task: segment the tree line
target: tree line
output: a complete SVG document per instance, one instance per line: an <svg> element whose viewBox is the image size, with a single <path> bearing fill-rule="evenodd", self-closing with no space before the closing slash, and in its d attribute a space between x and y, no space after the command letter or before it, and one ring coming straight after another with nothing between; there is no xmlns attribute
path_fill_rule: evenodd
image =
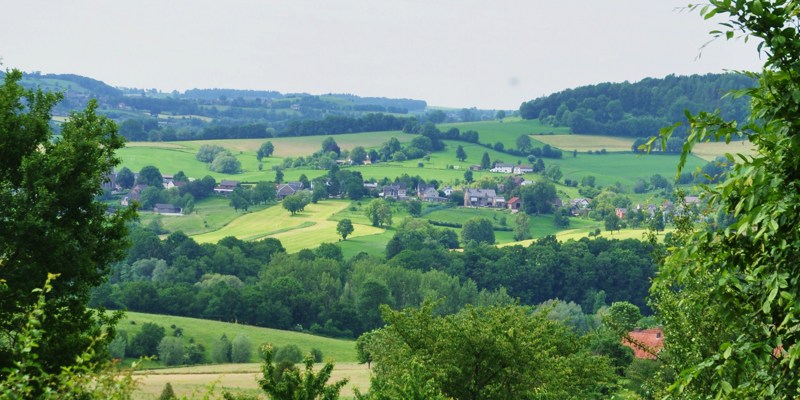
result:
<svg viewBox="0 0 800 400"><path fill-rule="evenodd" d="M685 76L670 75L661 79L647 78L635 83L604 83L569 89L522 103L519 110L521 116L526 119L539 119L542 123L557 126L568 126L573 133L636 137L649 137L658 134L660 128L671 125L675 122L686 120L685 111L695 113L700 110L710 110L719 109L722 116L728 120L745 121L749 115L749 97L722 97L726 91L752 87L757 83L753 78L745 75L728 73ZM686 132L685 128L677 131L683 138Z"/></svg>

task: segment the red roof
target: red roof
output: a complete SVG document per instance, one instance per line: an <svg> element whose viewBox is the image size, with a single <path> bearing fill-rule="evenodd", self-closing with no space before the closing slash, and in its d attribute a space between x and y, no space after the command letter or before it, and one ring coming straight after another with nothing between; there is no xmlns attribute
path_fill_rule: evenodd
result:
<svg viewBox="0 0 800 400"><path fill-rule="evenodd" d="M517 197L513 197L506 203L510 205L515 203L519 201L520 199Z"/></svg>
<svg viewBox="0 0 800 400"><path fill-rule="evenodd" d="M633 349L636 358L645 359L655 359L657 354L664 346L664 342L663 332L661 327L641 330L636 330L628 333L630 340L626 338L622 338L622 344Z"/></svg>

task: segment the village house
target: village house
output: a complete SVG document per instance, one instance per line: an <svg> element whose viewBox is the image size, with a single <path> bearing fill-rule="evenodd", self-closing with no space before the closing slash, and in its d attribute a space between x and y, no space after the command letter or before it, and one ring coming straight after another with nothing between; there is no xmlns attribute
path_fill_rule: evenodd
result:
<svg viewBox="0 0 800 400"><path fill-rule="evenodd" d="M464 206L481 207L496 207L498 197L494 189L480 189L466 188L464 196ZM503 198L502 202L504 207L505 203Z"/></svg>
<svg viewBox="0 0 800 400"><path fill-rule="evenodd" d="M522 207L522 202L520 198L515 196L508 200L507 204L508 208L514 212L520 210Z"/></svg>
<svg viewBox="0 0 800 400"><path fill-rule="evenodd" d="M518 165L513 168L513 173L516 174L532 173L533 169L531 165L521 164L523 165Z"/></svg>
<svg viewBox="0 0 800 400"><path fill-rule="evenodd" d="M139 201L141 197L142 192L150 186L143 184L137 184L130 190L127 196L123 197L120 203L123 206L127 206L131 205L135 201Z"/></svg>
<svg viewBox="0 0 800 400"><path fill-rule="evenodd" d="M417 195L421 201L428 202L446 202L449 200L445 197L440 197L438 191L433 185L428 185L420 184L418 186Z"/></svg>
<svg viewBox="0 0 800 400"><path fill-rule="evenodd" d="M641 359L655 359L657 354L664 346L664 342L663 331L661 327L646 329L637 329L629 333L630 341L626 338L622 338L622 344L634 350L634 357Z"/></svg>
<svg viewBox="0 0 800 400"><path fill-rule="evenodd" d="M304 183L297 181L293 182L288 182L284 184L279 184L276 188L276 194L277 198L281 200L288 196L296 193L304 188Z"/></svg>
<svg viewBox="0 0 800 400"><path fill-rule="evenodd" d="M480 165L476 165L472 164L474 165L470 165L469 170L472 171L478 171L482 170L482 167Z"/></svg>
<svg viewBox="0 0 800 400"><path fill-rule="evenodd" d="M235 188L239 186L239 182L231 180L223 180L213 189L215 193L226 195L232 192Z"/></svg>
<svg viewBox="0 0 800 400"><path fill-rule="evenodd" d="M616 208L615 211L616 216L621 219L624 219L627 213L627 208Z"/></svg>
<svg viewBox="0 0 800 400"><path fill-rule="evenodd" d="M450 197L453 191L452 187L450 186L445 186L442 190L442 191L446 197Z"/></svg>
<svg viewBox="0 0 800 400"><path fill-rule="evenodd" d="M389 198L393 198L399 200L403 200L407 199L407 189L405 184L392 184L386 185L382 188L382 193L379 195L385 199Z"/></svg>
<svg viewBox="0 0 800 400"><path fill-rule="evenodd" d="M496 163L492 169L489 171L493 172L508 173L513 173L514 168L514 164L506 163Z"/></svg>
<svg viewBox="0 0 800 400"><path fill-rule="evenodd" d="M570 201L570 211L573 216L577 216L585 214L589 211L590 200L585 198L575 198Z"/></svg>

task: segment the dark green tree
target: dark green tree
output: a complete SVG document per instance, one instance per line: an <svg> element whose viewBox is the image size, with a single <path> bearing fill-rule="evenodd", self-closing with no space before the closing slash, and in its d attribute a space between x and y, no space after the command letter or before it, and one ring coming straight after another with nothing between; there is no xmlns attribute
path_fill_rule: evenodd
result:
<svg viewBox="0 0 800 400"><path fill-rule="evenodd" d="M421 216L422 212L422 204L420 201L416 200L411 200L406 203L406 207L409 213L412 217L417 217Z"/></svg>
<svg viewBox="0 0 800 400"><path fill-rule="evenodd" d="M165 331L164 327L153 323L143 323L141 329L133 338L130 343L130 355L134 357L149 356L153 356L158 355L158 347L165 335Z"/></svg>
<svg viewBox="0 0 800 400"><path fill-rule="evenodd" d="M463 146L459 145L456 150L456 156L458 160L463 162L467 157L467 155L464 149L463 150Z"/></svg>
<svg viewBox="0 0 800 400"><path fill-rule="evenodd" d="M220 146L216 145L206 144L202 144L198 150L195 156L196 160L206 163L210 163L221 154L230 154L226 149Z"/></svg>
<svg viewBox="0 0 800 400"><path fill-rule="evenodd" d="M351 221L348 219L341 219L337 224L337 233L342 236L343 241L353 232L354 228Z"/></svg>
<svg viewBox="0 0 800 400"><path fill-rule="evenodd" d="M123 166L117 174L116 178L116 182L120 187L124 189L128 189L132 188L135 182L135 176L133 172L129 169Z"/></svg>
<svg viewBox="0 0 800 400"><path fill-rule="evenodd" d="M295 215L297 212L302 211L307 204L305 200L302 196L295 194L284 197L282 202L283 206L286 210L290 211L291 215Z"/></svg>
<svg viewBox="0 0 800 400"><path fill-rule="evenodd" d="M275 186L271 182L260 181L253 187L251 196L253 204L264 204L269 203L275 201L277 194Z"/></svg>
<svg viewBox="0 0 800 400"><path fill-rule="evenodd" d="M464 174L464 179L467 184L474 182L473 173L471 170L467 170ZM463 203L464 202L460 203L463 204Z"/></svg>
<svg viewBox="0 0 800 400"><path fill-rule="evenodd" d="M495 237L492 222L485 218L473 218L463 223L461 234L462 241L465 245L469 243L478 243L495 244Z"/></svg>
<svg viewBox="0 0 800 400"><path fill-rule="evenodd" d="M374 199L364 209L364 213L374 226L392 225L392 210L384 199Z"/></svg>
<svg viewBox="0 0 800 400"><path fill-rule="evenodd" d="M531 149L532 147L532 142L529 136L527 135L520 135L516 140L516 144L517 150L527 154Z"/></svg>
<svg viewBox="0 0 800 400"><path fill-rule="evenodd" d="M350 152L350 159L352 163L358 165L363 164L367 157L367 153L363 146L355 146Z"/></svg>
<svg viewBox="0 0 800 400"><path fill-rule="evenodd" d="M272 141L268 141L262 144L257 152L257 157L258 161L262 161L262 159L266 157L270 157L273 154L274 150L274 145L270 142Z"/></svg>
<svg viewBox="0 0 800 400"><path fill-rule="evenodd" d="M228 174L236 174L241 172L241 162L237 158L232 155L225 153L227 154L221 154L214 158L209 168L213 171Z"/></svg>
<svg viewBox="0 0 800 400"><path fill-rule="evenodd" d="M55 372L76 363L76 358L86 350L100 331L109 328L112 319L102 311L87 309L91 290L105 281L111 263L122 259L126 245L126 224L136 213L131 209L108 215L106 205L98 201L104 179L120 162L115 153L125 142L112 121L96 114L97 103L91 100L84 111L73 113L62 126L61 137L54 139L50 126L51 111L62 95L24 89L19 83L23 73L13 70L6 73L0 89L0 260L0 334L4 339L0 345L0 371L12 367L12 343L8 341L30 321L26 313L39 298L34 289L43 287L49 273L60 274L53 282L43 311L47 316L40 327L43 333L37 347L29 349L45 372ZM101 353L113 334L96 348Z"/></svg>
<svg viewBox="0 0 800 400"><path fill-rule="evenodd" d="M520 191L520 197L523 203L524 211L530 215L537 214L548 213L552 210L553 204L557 196L555 186L552 182L542 181L537 182L532 185L525 185Z"/></svg>
<svg viewBox="0 0 800 400"><path fill-rule="evenodd" d="M482 156L481 161L481 168L485 170L490 169L491 165L491 161L488 152L485 151Z"/></svg>
<svg viewBox="0 0 800 400"><path fill-rule="evenodd" d="M144 166L140 171L138 175L136 183L155 187L161 189L163 188L163 177L158 168L154 166Z"/></svg>
<svg viewBox="0 0 800 400"><path fill-rule="evenodd" d="M176 400L177 398L170 382L167 382L161 393L158 398L158 400Z"/></svg>
<svg viewBox="0 0 800 400"><path fill-rule="evenodd" d="M621 219L614 213L609 213L604 219L604 226L606 230L612 233L616 230L616 231L620 230L621 224Z"/></svg>

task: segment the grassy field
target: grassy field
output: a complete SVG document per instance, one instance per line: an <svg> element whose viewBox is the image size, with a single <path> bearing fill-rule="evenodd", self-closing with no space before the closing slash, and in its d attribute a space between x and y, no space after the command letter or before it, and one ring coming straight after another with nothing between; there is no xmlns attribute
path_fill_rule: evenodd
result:
<svg viewBox="0 0 800 400"><path fill-rule="evenodd" d="M305 353L316 347L321 350L326 360L334 360L338 362L357 362L357 357L353 340L336 339L289 331L285 331L239 324L183 317L132 312L126 312L125 317L118 323L118 329L126 331L129 338L140 330L143 323L150 322L163 326L171 335L173 324L183 329L183 337L187 339L194 338L195 342L205 345L207 353L207 358L210 359L211 344L225 333L231 339L240 334L249 337L253 343L254 347L266 342L279 346L290 344L295 344ZM258 358L254 351L251 362L258 362Z"/></svg>
<svg viewBox="0 0 800 400"><path fill-rule="evenodd" d="M540 124L538 120L523 120L519 118L505 118L502 122L497 120L459 123L440 124L436 126L442 131L446 131L454 127L459 129L460 131L473 130L479 133L479 139L480 143L493 143L501 142L507 148L516 148L516 140L520 135L531 134L537 134L535 135L554 133L559 134L565 134L570 132L568 127L554 127Z"/></svg>
<svg viewBox="0 0 800 400"><path fill-rule="evenodd" d="M733 141L728 144L724 142L708 142L695 145L692 154L707 161L713 161L716 157L721 156L727 153L735 154L740 153L746 155L754 155L754 148L752 143L748 141Z"/></svg>
<svg viewBox="0 0 800 400"><path fill-rule="evenodd" d="M267 396L258 388L257 381L262 375L260 363L234 364L201 366L145 371L137 373L138 389L133 398L138 399L156 399L167 382L171 384L177 396L186 396L190 398L207 398L202 396L213 390L212 398L218 398L224 390L239 394ZM342 399L352 399L356 388L362 393L368 390L370 383L370 371L365 364L359 364L352 362L336 363L331 379L333 382L347 377L348 383L340 393ZM319 369L321 364L314 366Z"/></svg>
<svg viewBox="0 0 800 400"><path fill-rule="evenodd" d="M544 135L536 136L535 139L541 142L568 152L576 150L580 153L590 151L598 151L603 149L614 152L621 151L631 151L634 140L629 138L606 136L584 135L561 134L557 135Z"/></svg>
<svg viewBox="0 0 800 400"><path fill-rule="evenodd" d="M147 226L152 220L159 220L163 227L171 232L181 231L191 236L220 229L243 214L230 207L228 198L216 197L212 197L198 201L195 205L194 212L188 215L176 216L166 216L146 211L139 211L139 217L143 225ZM259 210L256 206L253 211Z"/></svg>
<svg viewBox="0 0 800 400"><path fill-rule="evenodd" d="M245 325L173 316L126 312L125 318L119 322L118 329L126 331L130 337L141 329L141 325L146 322L154 323L165 327L167 334L171 334L173 324L183 329L183 337L187 340L192 338L206 348L206 356L209 360L212 343L224 334L231 338L241 335L249 337L254 345L254 353L249 364L228 364L204 365L176 368L159 368L160 364L151 362L146 363L151 369L138 371L136 377L139 383L135 398L140 399L156 399L166 383L170 381L178 396L189 396L195 394L198 399L212 384L216 389L215 394L221 395L223 388L239 393L258 394L256 379L260 374L260 364L255 347L266 342L279 346L291 344L297 345L305 353L316 347L321 350L326 361L336 362L335 378L347 377L351 382L342 393L345 398L352 398L354 386L363 391L369 387L369 370L363 365L356 364L357 358L354 341L322 337L296 332L278 330Z"/></svg>
<svg viewBox="0 0 800 400"><path fill-rule="evenodd" d="M243 240L254 240L272 237L280 240L288 252L295 252L305 248L313 248L324 242L336 242L340 239L336 229L337 221L328 219L349 206L351 202L340 200L328 200L313 204L309 204L304 211L292 215L279 204L260 211L246 213L235 219L220 229L192 237L199 243L215 243L226 236L233 236ZM361 224L354 221L354 231L351 238L382 233L383 229Z"/></svg>

